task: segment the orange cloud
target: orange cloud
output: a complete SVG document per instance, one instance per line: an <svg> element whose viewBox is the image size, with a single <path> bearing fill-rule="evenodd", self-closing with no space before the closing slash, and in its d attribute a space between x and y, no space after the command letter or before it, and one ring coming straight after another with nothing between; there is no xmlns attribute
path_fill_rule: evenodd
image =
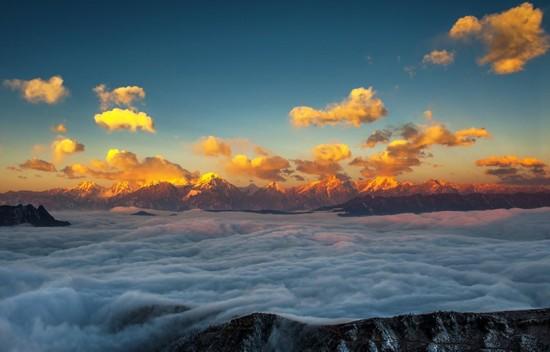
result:
<svg viewBox="0 0 550 352"><path fill-rule="evenodd" d="M363 147L368 148L373 148L378 144L388 143L389 142L392 135L392 131L387 129L383 130L377 130L372 133L363 144Z"/></svg>
<svg viewBox="0 0 550 352"><path fill-rule="evenodd" d="M56 104L69 94L69 90L64 87L63 82L64 82L61 76L53 76L48 80L44 80L40 78L37 78L29 80L24 80L16 79L3 81L5 85L13 90L17 90L21 92L22 98L29 102L34 103L43 102L49 104Z"/></svg>
<svg viewBox="0 0 550 352"><path fill-rule="evenodd" d="M283 174L287 172L290 165L287 160L279 156L260 156L250 159L245 155L240 154L236 154L226 166L228 172L235 175L244 175L254 177L265 180L278 181L285 181Z"/></svg>
<svg viewBox="0 0 550 352"><path fill-rule="evenodd" d="M425 55L424 55L422 63L428 64L441 65L446 66L453 63L454 61L454 53L446 50L434 50L429 53Z"/></svg>
<svg viewBox="0 0 550 352"><path fill-rule="evenodd" d="M231 157L232 151L230 144L222 139L214 136L209 136L203 138L195 144L194 148L195 152L202 155L215 157L220 156Z"/></svg>
<svg viewBox="0 0 550 352"><path fill-rule="evenodd" d="M312 153L315 160L293 160L297 171L307 174L319 176L320 178L334 175L343 176L342 172L342 168L338 161L341 161L350 158L352 154L348 145L344 144L321 144L313 148Z"/></svg>
<svg viewBox="0 0 550 352"><path fill-rule="evenodd" d="M349 146L345 144L322 144L315 147L314 146L313 153L315 160L328 161L332 161L336 162L351 157L351 152Z"/></svg>
<svg viewBox="0 0 550 352"><path fill-rule="evenodd" d="M92 160L89 165L77 164L73 164L66 167L62 170L63 174L69 178L75 178L88 177L111 180L124 181L139 184L154 182L169 182L176 185L184 185L189 183L189 180L196 176L175 163L169 161L160 156L147 157L140 161L134 153L128 151L116 149L110 149L107 154L104 160Z"/></svg>
<svg viewBox="0 0 550 352"><path fill-rule="evenodd" d="M480 20L473 16L463 17L456 21L449 33L451 38L456 39L474 38L481 41L486 46L486 54L479 59L479 64L490 64L494 73L501 74L507 74L522 71L528 61L546 53L550 47L550 39L542 27L543 12L539 9L534 8L532 4L527 2L500 13L486 15Z"/></svg>
<svg viewBox="0 0 550 352"><path fill-rule="evenodd" d="M52 131L58 133L64 134L67 133L67 129L63 122L52 127Z"/></svg>
<svg viewBox="0 0 550 352"><path fill-rule="evenodd" d="M151 133L155 133L155 129L153 119L144 112L138 112L128 109L124 109L114 108L114 109L95 115L94 120L100 126L110 131L123 130L128 130L134 132L139 130Z"/></svg>
<svg viewBox="0 0 550 352"><path fill-rule="evenodd" d="M490 167L486 170L486 174L498 177L502 183L532 185L537 184L542 185L546 185L550 184L550 178L546 176L546 171L547 165L541 160L531 157L522 158L512 155L507 155L503 156L493 156L482 159L476 161L476 165L482 167Z"/></svg>
<svg viewBox="0 0 550 352"><path fill-rule="evenodd" d="M39 171L50 172L56 172L57 170L54 164L51 163L40 159L35 158L31 158L18 166L22 169L30 169Z"/></svg>
<svg viewBox="0 0 550 352"><path fill-rule="evenodd" d="M68 138L57 138L52 142L51 146L54 156L54 161L61 161L63 158L65 156L84 151L85 150L85 146L74 139Z"/></svg>
<svg viewBox="0 0 550 352"><path fill-rule="evenodd" d="M93 90L97 95L100 101L101 109L106 110L113 105L121 106L125 106L129 108L133 107L134 102L140 101L145 98L145 91L142 87L136 86L132 86L120 87L116 88L109 92L104 84L99 84L101 85L96 86Z"/></svg>
<svg viewBox="0 0 550 352"><path fill-rule="evenodd" d="M474 144L479 138L488 138L490 135L488 131L482 128L472 128L451 132L442 124L434 123L430 125L418 127L411 124L407 124L399 129L402 139L396 139L390 142L382 152L373 154L366 158L360 157L356 158L349 163L353 166L362 167L361 173L366 177L385 176L395 176L407 172L411 172L413 167L420 165L423 159L432 156L427 151L431 146L440 145L449 147L464 146L468 146ZM388 131L387 139L388 141L391 135L390 130L385 130Z"/></svg>
<svg viewBox="0 0 550 352"><path fill-rule="evenodd" d="M347 98L339 103L329 105L323 110L319 110L306 106L301 106L293 108L289 114L293 125L297 127L318 126L344 124L358 127L362 124L376 121L386 115L387 111L382 100L376 97L376 93L372 87L366 88L361 87L352 90Z"/></svg>

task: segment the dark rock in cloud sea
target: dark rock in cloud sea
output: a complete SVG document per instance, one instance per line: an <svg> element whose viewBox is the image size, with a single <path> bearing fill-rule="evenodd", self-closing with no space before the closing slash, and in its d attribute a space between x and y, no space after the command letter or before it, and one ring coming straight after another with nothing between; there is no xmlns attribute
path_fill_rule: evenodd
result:
<svg viewBox="0 0 550 352"><path fill-rule="evenodd" d="M45 208L41 205L37 208L29 204L25 206L20 204L16 206L2 205L0 207L0 226L12 226L27 223L37 227L48 227L67 226L71 224L67 221L60 221L51 216Z"/></svg>
<svg viewBox="0 0 550 352"><path fill-rule="evenodd" d="M142 210L136 212L131 214L131 215L138 216L155 216L157 215L152 213Z"/></svg>

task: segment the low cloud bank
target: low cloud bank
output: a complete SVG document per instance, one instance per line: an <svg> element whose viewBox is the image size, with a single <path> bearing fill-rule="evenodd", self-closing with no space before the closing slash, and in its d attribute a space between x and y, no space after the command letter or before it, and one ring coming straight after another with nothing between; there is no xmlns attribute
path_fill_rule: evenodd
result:
<svg viewBox="0 0 550 352"><path fill-rule="evenodd" d="M139 217L117 212L59 212L54 215L71 221L74 225L67 229L18 227L0 229L0 334L6 351L140 350L190 329L225 320L233 316L258 311L268 311L316 322L443 310L482 311L542 307L548 304L550 296L550 208L531 210L501 210L478 212L446 212L416 215L410 214L356 218L339 218L335 214L269 215L191 211L174 215L164 214L154 217Z"/></svg>

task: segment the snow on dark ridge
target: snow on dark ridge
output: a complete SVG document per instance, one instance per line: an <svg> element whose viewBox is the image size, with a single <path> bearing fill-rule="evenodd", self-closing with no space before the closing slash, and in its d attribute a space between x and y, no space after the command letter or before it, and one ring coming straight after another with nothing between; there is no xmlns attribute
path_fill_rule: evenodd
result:
<svg viewBox="0 0 550 352"><path fill-rule="evenodd" d="M155 350L179 339L257 312L268 312L309 325L340 324L344 321L439 311L478 312L547 308L550 295L550 208L461 212L448 212L343 218L329 212L294 215L290 216L239 212L220 213L191 210L172 216L141 217L106 211L59 211L55 216L76 220L66 228L0 227L0 331L2 351L126 351ZM351 349L348 335L343 335L334 344ZM517 338L526 343L533 340L527 332ZM494 335L485 335L489 341Z"/></svg>

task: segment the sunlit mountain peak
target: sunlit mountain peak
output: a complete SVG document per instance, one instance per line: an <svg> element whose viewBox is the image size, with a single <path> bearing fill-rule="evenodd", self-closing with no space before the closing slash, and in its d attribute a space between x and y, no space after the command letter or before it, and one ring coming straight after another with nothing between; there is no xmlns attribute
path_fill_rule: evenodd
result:
<svg viewBox="0 0 550 352"><path fill-rule="evenodd" d="M395 178L388 176L377 176L372 179L367 180L365 184L361 188L360 192L370 192L383 191L395 188L399 186L399 182Z"/></svg>

